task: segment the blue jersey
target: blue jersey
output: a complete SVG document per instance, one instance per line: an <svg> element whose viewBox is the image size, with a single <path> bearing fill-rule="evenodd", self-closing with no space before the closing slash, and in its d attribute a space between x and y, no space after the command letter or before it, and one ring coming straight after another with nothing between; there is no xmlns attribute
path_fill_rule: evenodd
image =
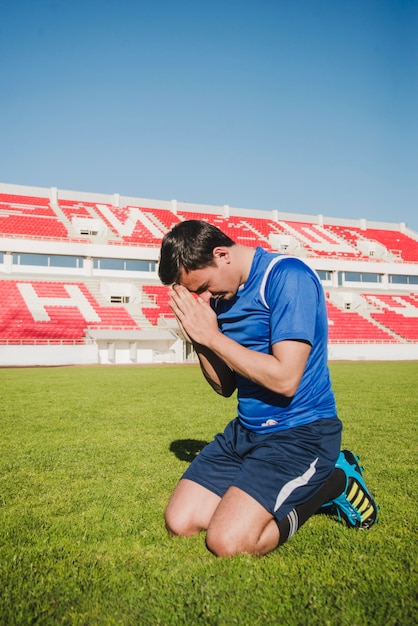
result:
<svg viewBox="0 0 418 626"><path fill-rule="evenodd" d="M219 327L224 334L249 349L272 355L272 347L275 343L286 340L305 341L312 346L302 379L294 398L289 398L274 392L237 374L238 406L238 417L244 427L259 433L283 430L310 423L322 418L336 417L335 399L331 386L327 361L328 322L324 292L317 274L300 259L266 252L260 246L255 253L248 278L232 300L213 300L212 305L217 314Z"/></svg>

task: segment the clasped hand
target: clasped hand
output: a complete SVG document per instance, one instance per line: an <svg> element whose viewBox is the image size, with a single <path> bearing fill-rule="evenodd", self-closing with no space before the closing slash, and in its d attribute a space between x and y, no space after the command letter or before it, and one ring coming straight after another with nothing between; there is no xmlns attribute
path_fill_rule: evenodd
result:
<svg viewBox="0 0 418 626"><path fill-rule="evenodd" d="M208 346L210 342L211 333L218 333L218 328L216 314L212 309L209 304L200 297L195 298L185 287L175 284L170 291L169 296L169 303L172 310L185 337L189 341Z"/></svg>

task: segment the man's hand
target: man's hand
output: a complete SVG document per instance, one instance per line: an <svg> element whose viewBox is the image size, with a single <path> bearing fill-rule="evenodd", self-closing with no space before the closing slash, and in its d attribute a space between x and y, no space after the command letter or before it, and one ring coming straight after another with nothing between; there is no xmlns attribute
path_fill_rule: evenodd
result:
<svg viewBox="0 0 418 626"><path fill-rule="evenodd" d="M186 288L180 285L174 285L170 291L170 306L176 318L183 333L188 340L202 345L209 345L211 336L215 333L219 333L216 315L208 303L198 296L194 297Z"/></svg>

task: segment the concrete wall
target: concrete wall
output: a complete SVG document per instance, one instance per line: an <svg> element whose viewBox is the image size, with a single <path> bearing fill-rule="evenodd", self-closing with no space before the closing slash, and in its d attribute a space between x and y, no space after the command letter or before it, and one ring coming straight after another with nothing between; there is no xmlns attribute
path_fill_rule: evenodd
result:
<svg viewBox="0 0 418 626"><path fill-rule="evenodd" d="M98 364L98 351L96 345L0 345L0 367L31 366L51 366Z"/></svg>
<svg viewBox="0 0 418 626"><path fill-rule="evenodd" d="M179 341L169 348L159 350L147 348L135 349L135 355L128 343L118 342L98 345L94 344L88 345L0 345L0 367L50 366L71 365L102 364L109 365L168 363L181 363L186 362L185 354L183 350L182 342ZM329 344L329 361L389 361L418 360L418 346L414 344Z"/></svg>

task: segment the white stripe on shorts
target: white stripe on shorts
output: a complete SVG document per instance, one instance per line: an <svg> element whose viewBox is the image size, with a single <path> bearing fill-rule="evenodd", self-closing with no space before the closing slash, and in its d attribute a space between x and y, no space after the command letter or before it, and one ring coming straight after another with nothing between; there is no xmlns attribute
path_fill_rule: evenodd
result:
<svg viewBox="0 0 418 626"><path fill-rule="evenodd" d="M274 512L276 512L293 491L299 487L306 485L315 473L316 471L316 465L319 459L317 457L311 464L305 473L293 479L283 486L278 494L274 508Z"/></svg>
<svg viewBox="0 0 418 626"><path fill-rule="evenodd" d="M287 518L289 522L289 533L287 539L289 539L295 534L298 529L299 525L299 521L298 516L296 509L293 509L287 516Z"/></svg>

